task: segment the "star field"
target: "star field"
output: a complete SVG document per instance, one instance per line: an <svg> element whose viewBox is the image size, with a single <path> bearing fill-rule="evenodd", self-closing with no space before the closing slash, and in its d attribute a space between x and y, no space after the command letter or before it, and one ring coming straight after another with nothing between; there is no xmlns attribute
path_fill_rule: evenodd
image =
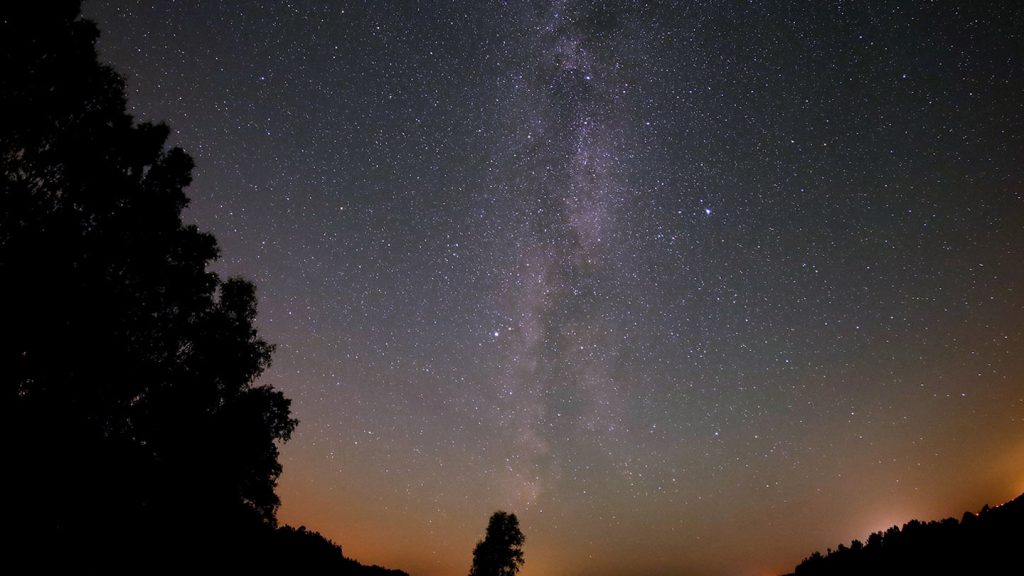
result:
<svg viewBox="0 0 1024 576"><path fill-rule="evenodd" d="M348 556L426 576L463 573L492 510L515 511L527 536L525 575L784 572L812 551L917 517L936 519L1024 492L1024 11L1006 2L493 2L94 2L85 5L101 29L101 56L126 75L132 110L140 119L166 120L197 163L189 218L217 236L224 254L219 271L249 277L259 287L261 334L279 347L267 379L291 397L300 428L283 450L281 520L319 530L342 544Z"/></svg>

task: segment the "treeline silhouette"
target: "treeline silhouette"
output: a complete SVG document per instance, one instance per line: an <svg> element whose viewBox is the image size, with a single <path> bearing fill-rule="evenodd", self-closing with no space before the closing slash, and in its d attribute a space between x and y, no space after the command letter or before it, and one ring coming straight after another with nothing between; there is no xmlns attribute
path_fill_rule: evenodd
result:
<svg viewBox="0 0 1024 576"><path fill-rule="evenodd" d="M166 147L167 126L136 122L126 111L124 80L96 57L97 26L81 17L81 1L0 2L0 319L0 422L11 447L4 453L5 519L4 563L23 572L130 573L198 572L210 568L263 573L274 567L326 569L339 574L388 574L344 558L341 549L315 532L277 527L279 446L298 425L282 392L256 381L269 364L273 348L257 334L255 287L243 278L223 279L209 269L220 253L214 237L182 222L193 163L182 149Z"/></svg>
<svg viewBox="0 0 1024 576"><path fill-rule="evenodd" d="M840 544L836 550L829 549L824 555L816 552L799 564L793 573L797 576L895 575L920 574L983 574L1012 573L1019 570L1019 553L1024 540L1024 494L1007 503L994 507L985 506L977 515L967 511L959 521L953 518L927 522L912 520L901 528L894 526L885 531L871 534L865 544L856 539L848 546Z"/></svg>

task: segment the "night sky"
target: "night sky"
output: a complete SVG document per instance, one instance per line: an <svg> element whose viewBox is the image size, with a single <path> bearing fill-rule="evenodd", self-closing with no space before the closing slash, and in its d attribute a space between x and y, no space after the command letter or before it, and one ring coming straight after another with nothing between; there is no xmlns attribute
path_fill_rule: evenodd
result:
<svg viewBox="0 0 1024 576"><path fill-rule="evenodd" d="M807 554L914 518L937 519L1024 493L1024 7L1018 2L749 1L651 3L585 2L93 2L85 7L101 28L100 54L127 77L131 111L141 120L167 121L197 164L187 219L216 234L224 253L217 271L249 277L259 288L261 334L279 348L264 379L290 396L300 427L282 452L281 521L316 529L342 544L347 555L424 576L461 576L493 510L515 511L526 536L524 576L761 573L787 572Z"/></svg>

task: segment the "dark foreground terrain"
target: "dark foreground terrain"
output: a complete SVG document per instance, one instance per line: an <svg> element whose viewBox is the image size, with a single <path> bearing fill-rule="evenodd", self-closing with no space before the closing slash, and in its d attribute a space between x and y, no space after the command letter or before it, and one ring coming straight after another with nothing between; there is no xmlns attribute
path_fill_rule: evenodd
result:
<svg viewBox="0 0 1024 576"><path fill-rule="evenodd" d="M855 539L849 546L840 544L836 550L828 549L824 555L817 551L799 564L794 571L795 576L807 576L941 574L1006 574L1020 572L1019 554L1024 538L1024 494L1011 501L995 507L984 506L978 514L966 512L959 521L955 518L926 522L913 520L900 527L894 526L885 531L871 534L865 543Z"/></svg>

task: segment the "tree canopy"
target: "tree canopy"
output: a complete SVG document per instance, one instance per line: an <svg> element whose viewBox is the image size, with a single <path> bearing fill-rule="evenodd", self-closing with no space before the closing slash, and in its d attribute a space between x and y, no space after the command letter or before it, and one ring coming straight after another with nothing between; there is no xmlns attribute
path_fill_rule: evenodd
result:
<svg viewBox="0 0 1024 576"><path fill-rule="evenodd" d="M525 562L522 548L525 540L524 536L520 530L518 520L515 514L498 511L491 516L487 528L484 540L477 543L473 553L473 563L470 572L470 576L514 576Z"/></svg>
<svg viewBox="0 0 1024 576"><path fill-rule="evenodd" d="M959 521L953 518L927 522L912 520L901 527L893 526L883 532L875 532L863 543L856 539L848 546L840 543L836 550L828 549L824 555L817 551L801 562L795 569L794 576L841 576L867 574L891 576L910 574L997 574L1006 572L1008 566L1016 565L1016 553L1024 539L1024 494L1009 502L992 508L986 506L977 514L966 512Z"/></svg>
<svg viewBox="0 0 1024 576"><path fill-rule="evenodd" d="M83 561L113 558L113 551L174 545L165 537L186 526L212 532L239 525L274 524L277 506L278 443L287 440L296 425L288 401L277 389L254 382L268 366L273 348L255 331L256 299L253 284L238 278L224 280L209 269L220 253L213 236L181 221L194 162L182 149L166 147L169 130L165 125L136 122L127 112L123 78L96 58L97 27L81 17L79 0L8 2L0 7L0 286L4 330L0 339L0 387L7 437L15 440L8 467L13 473L11 523L21 535L13 548L29 555L38 541L65 538L76 545Z"/></svg>

